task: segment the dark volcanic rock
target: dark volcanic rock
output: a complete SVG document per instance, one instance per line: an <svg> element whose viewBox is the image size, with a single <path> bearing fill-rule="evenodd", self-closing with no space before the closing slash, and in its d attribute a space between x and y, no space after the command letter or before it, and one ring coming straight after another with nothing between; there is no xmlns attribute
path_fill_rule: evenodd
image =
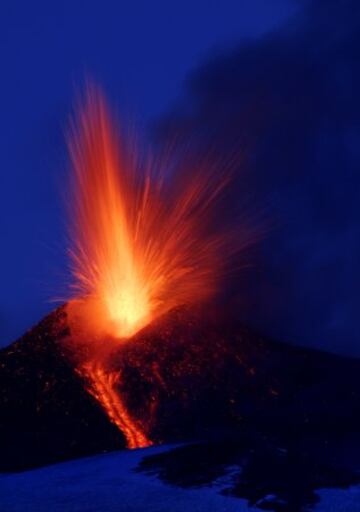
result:
<svg viewBox="0 0 360 512"><path fill-rule="evenodd" d="M202 437L213 430L249 427L272 432L298 435L299 431L313 433L318 432L338 435L360 432L360 361L274 342L259 335L244 327L222 319L208 320L215 315L201 316L179 309L140 333L123 350L120 358L114 357L114 367L121 370L125 376L122 388L135 408L142 402L148 402L155 394L157 406L152 435L161 440L183 439L185 435ZM136 384L139 380L143 383L140 389Z"/></svg>
<svg viewBox="0 0 360 512"><path fill-rule="evenodd" d="M107 356L107 371L121 375L117 388L127 409L154 442L166 442L198 438L215 440L227 436L238 437L244 432L257 432L269 439L290 442L320 435L324 441L360 433L360 361L277 343L255 334L231 321L217 318L209 310L206 315L183 308L171 312L139 333L127 343L113 344ZM0 352L0 471L17 470L126 446L124 437L109 420L95 399L85 390L84 383L74 370L74 361L84 355L75 353L68 326L65 308L59 308L19 340Z"/></svg>
<svg viewBox="0 0 360 512"><path fill-rule="evenodd" d="M68 335L65 310L61 308L52 313L17 341L0 352L0 471L8 471L19 470L125 446L124 440L117 428L108 421L107 417L97 403L85 390L82 383L70 365L62 342Z"/></svg>

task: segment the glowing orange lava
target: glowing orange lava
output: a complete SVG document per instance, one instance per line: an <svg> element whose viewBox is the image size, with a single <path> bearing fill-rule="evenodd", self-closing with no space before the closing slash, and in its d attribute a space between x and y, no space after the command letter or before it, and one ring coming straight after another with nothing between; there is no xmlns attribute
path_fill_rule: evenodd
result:
<svg viewBox="0 0 360 512"><path fill-rule="evenodd" d="M71 198L72 247L70 252L76 297L86 301L87 320L92 331L105 332L117 338L128 338L160 315L181 304L197 303L209 298L215 291L221 265L220 261L225 261L225 237L214 234L209 228L213 205L229 178L215 169L189 169L186 174L174 173L170 176L170 169L160 162L145 162L133 152L126 154L102 96L93 90L88 93L85 105L80 108L77 120L73 126L70 148L73 167L73 194Z"/></svg>
<svg viewBox="0 0 360 512"><path fill-rule="evenodd" d="M87 388L90 393L96 398L103 408L112 422L117 426L124 435L129 449L147 447L153 444L145 435L137 424L131 417L122 401L120 396L115 387L120 378L119 374L113 372L107 373L102 366L102 365L96 362L92 362L83 366L79 371L80 375L88 380L89 384Z"/></svg>
<svg viewBox="0 0 360 512"><path fill-rule="evenodd" d="M201 165L181 170L179 165L167 161L147 160L133 150L125 150L116 125L112 120L102 95L91 87L73 125L69 144L72 163L71 226L71 257L74 293L68 309L69 324L73 338L79 337L89 347L77 370L88 384L88 390L100 403L110 418L124 434L131 449L151 444L128 412L115 386L116 375L108 371L103 340L123 342L159 316L179 305L199 303L210 298L216 290L219 278L229 255L226 235L213 228L215 215L214 206L229 180L228 175L217 167Z"/></svg>

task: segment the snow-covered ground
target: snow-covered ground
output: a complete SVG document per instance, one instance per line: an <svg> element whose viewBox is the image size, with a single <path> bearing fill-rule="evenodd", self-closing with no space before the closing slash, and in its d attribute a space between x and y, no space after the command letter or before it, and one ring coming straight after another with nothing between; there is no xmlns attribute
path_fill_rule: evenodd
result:
<svg viewBox="0 0 360 512"><path fill-rule="evenodd" d="M163 512L208 512L217 511L232 512L259 511L260 509L248 506L245 500L224 496L219 493L221 484L197 489L184 489L164 484L157 477L134 471L144 456L156 454L170 449L169 445L142 450L124 451L90 457L16 474L0 474L0 512L7 512ZM312 509L317 512L329 511L336 512L360 512L360 486L344 490L320 490L321 501Z"/></svg>

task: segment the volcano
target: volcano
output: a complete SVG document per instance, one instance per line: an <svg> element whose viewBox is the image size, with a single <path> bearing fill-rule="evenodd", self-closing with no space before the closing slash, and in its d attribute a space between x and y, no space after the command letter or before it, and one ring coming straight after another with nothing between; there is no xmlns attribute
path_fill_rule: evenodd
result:
<svg viewBox="0 0 360 512"><path fill-rule="evenodd" d="M78 370L78 362L86 359L78 350L74 353L72 334L68 322L68 307L64 305L53 312L17 341L0 352L0 471L17 471L71 458L118 449L198 439L235 439L247 432L257 432L274 439L298 439L318 435L324 440L356 435L360 428L360 361L279 343L261 336L227 318L216 316L213 311L183 307L172 310L139 332L125 343L113 345L107 354L107 363L102 378L108 385L110 406L123 409L122 425L98 397L88 374Z"/></svg>
<svg viewBox="0 0 360 512"><path fill-rule="evenodd" d="M310 503L315 488L336 482L346 486L358 481L355 465L343 479L342 469L318 468L318 460L324 459L325 447L352 436L358 439L360 428L360 361L279 343L246 328L237 321L239 314L224 304L236 303L240 293L238 276L250 248L259 239L259 230L251 228L229 203L233 167L240 166L236 157L229 155L232 164L174 154L163 159L147 157L126 144L101 92L90 88L70 128L71 186L69 195L69 289L62 305L12 345L0 351L0 472L18 471L70 459L114 450L144 448L154 445L189 442L202 444L142 462L138 471L157 472L168 482L187 486L222 476L225 466L243 467L249 486L242 477L231 492L238 492L252 500L276 493L281 497L298 488L293 459L307 476L302 497L292 495L288 503ZM269 464L272 481L267 482L262 470ZM288 465L284 466L283 453L287 453Z"/></svg>

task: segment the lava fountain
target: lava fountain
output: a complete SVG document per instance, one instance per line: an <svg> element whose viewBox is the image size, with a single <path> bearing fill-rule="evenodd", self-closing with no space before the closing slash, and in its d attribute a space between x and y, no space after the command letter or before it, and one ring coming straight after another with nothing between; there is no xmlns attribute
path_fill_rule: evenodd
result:
<svg viewBox="0 0 360 512"><path fill-rule="evenodd" d="M134 150L127 147L101 93L96 88L89 88L72 124L69 145L72 167L70 203L71 207L70 224L70 251L73 296L67 308L72 338L85 348L77 369L86 382L88 390L100 403L110 418L124 434L130 448L145 446L151 443L136 420L132 418L118 390L121 375L113 376L108 368L113 345L130 342L132 336L155 319L179 305L204 303L213 297L232 252L228 234L216 227L219 201L230 181L230 170L206 163L189 166L185 171L177 164L166 159L146 159Z"/></svg>

